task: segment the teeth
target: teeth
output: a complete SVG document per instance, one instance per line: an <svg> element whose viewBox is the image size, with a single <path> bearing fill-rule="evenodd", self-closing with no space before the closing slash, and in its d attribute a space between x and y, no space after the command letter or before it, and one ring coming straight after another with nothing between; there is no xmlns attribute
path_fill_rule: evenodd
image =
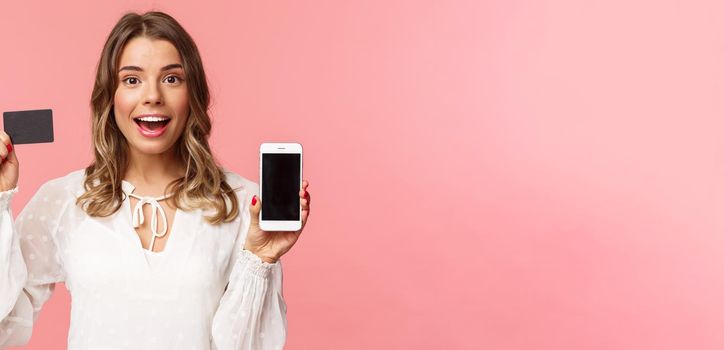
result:
<svg viewBox="0 0 724 350"><path fill-rule="evenodd" d="M157 117L151 116L147 116L145 117L135 118L138 120L146 122L157 122L164 121L169 119L171 118L163 117Z"/></svg>

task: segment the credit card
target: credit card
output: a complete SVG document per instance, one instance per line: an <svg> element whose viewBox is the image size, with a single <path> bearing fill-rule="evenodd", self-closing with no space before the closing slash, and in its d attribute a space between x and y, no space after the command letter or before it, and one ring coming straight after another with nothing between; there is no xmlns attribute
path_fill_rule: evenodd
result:
<svg viewBox="0 0 724 350"><path fill-rule="evenodd" d="M47 143L54 141L52 114L52 109L44 109L40 110L14 111L3 113L3 129L10 137L13 144Z"/></svg>

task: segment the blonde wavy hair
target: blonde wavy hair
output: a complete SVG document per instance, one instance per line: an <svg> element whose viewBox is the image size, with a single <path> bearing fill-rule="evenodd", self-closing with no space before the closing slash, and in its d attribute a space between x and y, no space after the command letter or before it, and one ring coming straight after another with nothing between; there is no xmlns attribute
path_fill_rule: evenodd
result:
<svg viewBox="0 0 724 350"><path fill-rule="evenodd" d="M119 82L117 73L120 55L126 43L138 36L168 41L173 44L179 52L186 77L189 96L190 114L185 129L174 147L178 157L187 166L185 176L172 181L164 191L174 193L169 199L175 207L185 210L199 208L215 210L215 214L204 218L213 224L232 221L239 214L239 204L231 186L226 182L223 169L215 162L208 143L212 123L207 112L210 101L210 94L198 49L191 37L174 18L164 13L153 11L144 14L128 13L123 16L111 31L103 48L97 69L96 77L91 99L92 119L92 134L95 159L85 170L84 192L76 201L89 215L105 217L115 213L125 199L125 194L122 190L122 181L128 165L128 143L116 124L113 109L114 95Z"/></svg>

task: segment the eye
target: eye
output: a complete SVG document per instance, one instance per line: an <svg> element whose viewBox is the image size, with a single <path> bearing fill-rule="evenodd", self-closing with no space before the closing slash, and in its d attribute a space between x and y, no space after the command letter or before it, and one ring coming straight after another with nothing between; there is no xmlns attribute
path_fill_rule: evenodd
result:
<svg viewBox="0 0 724 350"><path fill-rule="evenodd" d="M128 77L124 79L121 81L128 83L126 84L134 85L138 83L140 81L135 77Z"/></svg>
<svg viewBox="0 0 724 350"><path fill-rule="evenodd" d="M182 80L180 77L176 76L168 76L165 80L172 84L180 83Z"/></svg>

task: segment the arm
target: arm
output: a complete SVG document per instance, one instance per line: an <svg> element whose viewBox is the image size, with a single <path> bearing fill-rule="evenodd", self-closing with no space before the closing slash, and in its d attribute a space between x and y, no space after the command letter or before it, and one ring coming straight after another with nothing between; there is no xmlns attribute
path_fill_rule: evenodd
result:
<svg viewBox="0 0 724 350"><path fill-rule="evenodd" d="M273 263L265 262L251 251L244 249L247 237L252 223L251 200L254 195L258 196L259 186L251 181L244 181L245 186L239 186L241 181L236 175L232 179L234 184L245 189L237 193L240 207L239 213L240 222L234 243L234 248L230 261L229 283L220 301L212 322L212 348L224 350L237 349L282 349L285 343L287 326L286 315L286 306L282 293L282 266L280 260Z"/></svg>
<svg viewBox="0 0 724 350"><path fill-rule="evenodd" d="M26 206L13 224L9 202L18 188L11 190L0 193L0 347L24 345L29 341L34 323L42 306L51 296L56 282L62 282L64 278L57 254L52 227L54 222L48 212L53 209L54 201L45 201L39 197L48 198L48 193L41 188Z"/></svg>
<svg viewBox="0 0 724 350"><path fill-rule="evenodd" d="M281 261L271 264L263 262L259 257L246 250L239 250L237 259L230 276L230 282L220 302L212 323L212 345L214 349L282 349L285 343L287 323L286 318L286 306L282 293L282 272Z"/></svg>

